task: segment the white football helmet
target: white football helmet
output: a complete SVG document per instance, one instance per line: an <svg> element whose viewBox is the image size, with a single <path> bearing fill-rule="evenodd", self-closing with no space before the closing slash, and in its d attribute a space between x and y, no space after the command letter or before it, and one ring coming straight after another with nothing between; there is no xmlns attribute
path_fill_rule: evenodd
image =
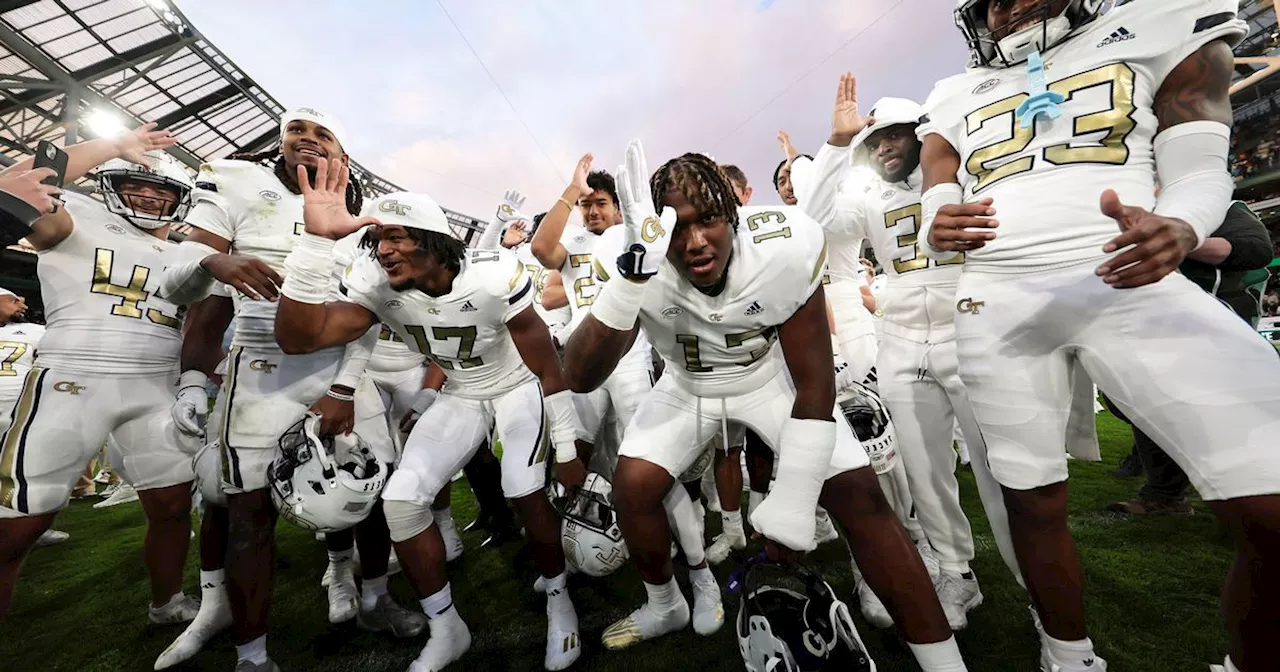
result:
<svg viewBox="0 0 1280 672"><path fill-rule="evenodd" d="M895 431L891 417L877 393L862 383L853 383L838 400L843 414L871 460L871 465L877 474L883 474L892 469L897 460Z"/></svg>
<svg viewBox="0 0 1280 672"><path fill-rule="evenodd" d="M1008 67L1024 61L1033 50L1044 51L1062 42L1078 29L1101 15L1104 0L1068 0L1058 15L1051 15L1052 7L1058 0L1044 0L1027 14L1039 16L1039 20L998 40L994 39L987 25L987 13L990 2L1008 2L1012 0L959 0L955 13L955 20L969 47L971 66Z"/></svg>
<svg viewBox="0 0 1280 672"><path fill-rule="evenodd" d="M193 459L193 467L197 489L205 501L223 507L227 506L226 496L221 487L221 472L220 441L216 440L202 446L196 453Z"/></svg>
<svg viewBox="0 0 1280 672"><path fill-rule="evenodd" d="M603 476L593 472L588 474L583 485L567 503L564 508L562 524L562 545L566 560L576 569L585 574L596 577L607 576L623 566L629 558L629 551L618 526L616 513L611 502L612 486Z"/></svg>
<svg viewBox="0 0 1280 672"><path fill-rule="evenodd" d="M322 532L332 532L351 528L367 517L378 499L389 473L389 464L378 459L365 441L355 434L321 438L319 434L320 415L308 414L281 437L276 457L268 469L269 488L273 502L283 518L304 529Z"/></svg>
<svg viewBox="0 0 1280 672"><path fill-rule="evenodd" d="M155 229L170 223L184 221L192 205L193 180L184 167L170 155L160 150L152 150L146 154L151 162L150 166L134 163L119 157L103 163L96 171L98 187L103 196L108 210L127 219L136 226L146 229ZM175 191L175 200L165 213L157 215L139 211L121 195L119 188L124 180L149 182Z"/></svg>

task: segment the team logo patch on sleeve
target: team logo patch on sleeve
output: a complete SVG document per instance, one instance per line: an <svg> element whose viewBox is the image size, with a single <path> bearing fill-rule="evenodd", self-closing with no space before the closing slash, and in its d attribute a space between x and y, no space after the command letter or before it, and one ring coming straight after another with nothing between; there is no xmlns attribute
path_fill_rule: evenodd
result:
<svg viewBox="0 0 1280 672"><path fill-rule="evenodd" d="M217 193L218 191L218 187L215 183L207 181L197 181L195 184L195 188L205 190L210 192Z"/></svg>

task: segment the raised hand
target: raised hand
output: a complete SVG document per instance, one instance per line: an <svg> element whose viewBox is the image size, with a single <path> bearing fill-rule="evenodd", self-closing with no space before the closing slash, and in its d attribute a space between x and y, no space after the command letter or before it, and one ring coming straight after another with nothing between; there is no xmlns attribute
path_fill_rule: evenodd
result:
<svg viewBox="0 0 1280 672"><path fill-rule="evenodd" d="M40 212L45 214L55 212L59 202L58 198L62 192L61 187L45 184L41 181L55 175L56 171L52 168L45 167L26 171L15 176L7 176L0 179L0 191L4 191L21 200Z"/></svg>
<svg viewBox="0 0 1280 672"><path fill-rule="evenodd" d="M856 86L856 79L851 73L847 72L840 76L832 119L832 138L843 141L845 145L866 128L874 120L869 117L864 117L859 114Z"/></svg>
<svg viewBox="0 0 1280 672"><path fill-rule="evenodd" d="M114 139L115 146L120 157L130 162L147 166L151 165L150 158L146 155L148 151L165 149L177 144L177 139L169 130L156 130L157 124L153 122L144 125Z"/></svg>
<svg viewBox="0 0 1280 672"><path fill-rule="evenodd" d="M528 219L520 210L526 199L519 191L512 189L507 190L495 216L497 220L505 224L517 220Z"/></svg>
<svg viewBox="0 0 1280 672"><path fill-rule="evenodd" d="M790 162L800 155L793 145L787 132L783 130L779 130L776 137L787 161Z"/></svg>
<svg viewBox="0 0 1280 672"><path fill-rule="evenodd" d="M376 217L355 217L348 212L346 205L346 194L349 182L349 171L339 158L320 162L316 170L315 185L310 184L306 166L299 164L297 177L299 186L304 198L303 215L306 233L338 240L368 225L381 223Z"/></svg>
<svg viewBox="0 0 1280 672"><path fill-rule="evenodd" d="M1196 245L1197 237L1191 225L1181 220L1157 215L1139 207L1123 205L1115 191L1108 189L1100 197L1100 208L1103 213L1117 222L1122 233L1104 245L1103 250L1107 254L1128 247L1127 251L1106 261L1096 269L1096 274L1103 277L1106 283L1116 288L1132 288L1155 283L1179 267Z"/></svg>
<svg viewBox="0 0 1280 672"><path fill-rule="evenodd" d="M618 257L618 267L623 276L635 281L642 281L656 274L665 257L676 222L676 214L672 208L664 208L660 217L656 212L649 185L650 174L640 140L632 140L627 149L625 165L619 167L616 181L625 227L625 245L623 254Z"/></svg>
<svg viewBox="0 0 1280 672"><path fill-rule="evenodd" d="M592 153L585 153L579 160L576 165L570 186L576 188L582 196L589 194L593 191L586 181L592 167L593 157Z"/></svg>

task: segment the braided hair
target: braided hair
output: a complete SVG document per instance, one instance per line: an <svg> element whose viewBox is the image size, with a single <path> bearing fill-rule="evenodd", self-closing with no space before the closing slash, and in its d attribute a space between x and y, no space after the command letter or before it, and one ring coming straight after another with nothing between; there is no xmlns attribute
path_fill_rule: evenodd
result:
<svg viewBox="0 0 1280 672"><path fill-rule="evenodd" d="M232 154L229 158L273 167L275 175L290 192L296 195L301 195L301 190L297 183L296 174L291 174L282 152L282 146L278 144L275 147L255 154L247 153ZM346 195L346 206L349 213L356 216L360 215L363 205L363 192L353 175L348 184Z"/></svg>
<svg viewBox="0 0 1280 672"><path fill-rule="evenodd" d="M736 231L738 226L738 208L741 204L733 190L731 181L722 168L713 160L705 155L697 153L687 153L666 163L650 177L651 195L655 204L660 204L666 191L679 190L702 217L715 216L723 217Z"/></svg>

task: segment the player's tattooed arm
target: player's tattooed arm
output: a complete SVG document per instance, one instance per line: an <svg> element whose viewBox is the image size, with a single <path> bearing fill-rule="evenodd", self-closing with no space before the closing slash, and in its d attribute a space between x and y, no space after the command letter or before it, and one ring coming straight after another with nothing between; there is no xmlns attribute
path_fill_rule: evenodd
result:
<svg viewBox="0 0 1280 672"><path fill-rule="evenodd" d="M820 284L806 303L780 326L779 335L782 351L796 387L796 398L792 411L792 417L800 419L832 420L836 396L833 352L828 328L827 302L823 288Z"/></svg>
<svg viewBox="0 0 1280 672"><path fill-rule="evenodd" d="M549 331L545 323L530 305L507 321L506 325L513 341L525 364L541 381L544 396L548 396L568 389L563 377L558 356Z"/></svg>
<svg viewBox="0 0 1280 672"><path fill-rule="evenodd" d="M305 354L331 347L344 345L360 338L377 322L376 316L366 308L355 303L343 302L331 302L324 304L302 303L281 295L275 322L275 337L282 350L288 354Z"/></svg>
<svg viewBox="0 0 1280 672"><path fill-rule="evenodd" d="M1206 44L1186 58L1168 74L1156 94L1153 105L1158 121L1158 133L1182 123L1202 120L1215 121L1231 126L1233 120L1229 92L1233 69L1233 55L1230 47L1223 40L1215 40Z"/></svg>
<svg viewBox="0 0 1280 672"><path fill-rule="evenodd" d="M593 315L589 314L574 331L565 349L565 376L569 388L575 392L583 393L595 390L611 375L620 360L632 348L639 326L634 326L628 331L615 330L598 321Z"/></svg>

